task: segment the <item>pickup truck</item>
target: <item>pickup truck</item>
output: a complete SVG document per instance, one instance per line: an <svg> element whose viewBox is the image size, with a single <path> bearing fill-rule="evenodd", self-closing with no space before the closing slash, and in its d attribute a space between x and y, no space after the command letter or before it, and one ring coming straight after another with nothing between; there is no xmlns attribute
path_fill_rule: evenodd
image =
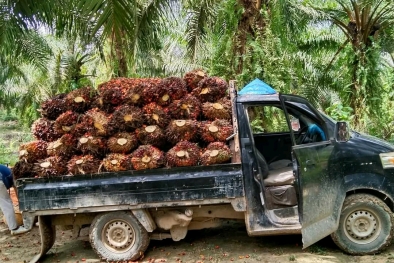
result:
<svg viewBox="0 0 394 263"><path fill-rule="evenodd" d="M25 225L31 228L38 217L41 239L41 251L30 262L37 262L54 244L57 225L73 228L76 234L84 227L90 226L89 238L92 246L100 258L109 261L137 260L147 248L151 239L171 238L176 241L183 239L188 231L216 227L228 219L243 219L249 236L302 234L304 248L330 235L338 246L347 253L358 255L378 253L390 244L393 236L394 216L394 146L379 139L350 130L346 122L336 122L318 111L305 99L296 95L272 94L235 94L234 82L230 82L230 92L233 105L233 122L235 133L229 140L233 153L232 163L217 165L159 169L49 178L21 178L16 181L17 194ZM319 127L319 132L312 135L310 127Z"/></svg>

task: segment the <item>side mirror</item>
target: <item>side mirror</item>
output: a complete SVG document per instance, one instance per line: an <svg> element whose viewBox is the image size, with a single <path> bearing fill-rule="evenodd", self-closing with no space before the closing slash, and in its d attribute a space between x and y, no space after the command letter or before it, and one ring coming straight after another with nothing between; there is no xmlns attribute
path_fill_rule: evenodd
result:
<svg viewBox="0 0 394 263"><path fill-rule="evenodd" d="M344 122L338 121L335 126L334 137L335 135L335 140L338 142L346 142L350 139L350 135L349 126L347 122Z"/></svg>

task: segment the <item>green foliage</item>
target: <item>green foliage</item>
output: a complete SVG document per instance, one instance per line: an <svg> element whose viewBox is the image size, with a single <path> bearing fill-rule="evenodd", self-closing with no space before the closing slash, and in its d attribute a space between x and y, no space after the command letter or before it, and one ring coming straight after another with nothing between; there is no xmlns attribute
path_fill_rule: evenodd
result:
<svg viewBox="0 0 394 263"><path fill-rule="evenodd" d="M325 109L325 112L335 120L338 121L347 121L347 122L351 121L353 116L352 117L353 110L352 108L341 105L343 104L337 103L335 103L329 107Z"/></svg>

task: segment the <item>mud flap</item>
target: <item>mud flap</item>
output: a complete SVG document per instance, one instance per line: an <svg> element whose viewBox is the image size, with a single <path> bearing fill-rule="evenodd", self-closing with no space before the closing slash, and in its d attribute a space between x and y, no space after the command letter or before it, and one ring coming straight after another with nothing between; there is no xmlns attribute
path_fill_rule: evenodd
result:
<svg viewBox="0 0 394 263"><path fill-rule="evenodd" d="M38 218L40 235L41 239L41 248L40 253L33 258L29 263L36 263L50 250L54 243L56 238L56 233L55 226L52 226L51 217L49 216L39 216Z"/></svg>

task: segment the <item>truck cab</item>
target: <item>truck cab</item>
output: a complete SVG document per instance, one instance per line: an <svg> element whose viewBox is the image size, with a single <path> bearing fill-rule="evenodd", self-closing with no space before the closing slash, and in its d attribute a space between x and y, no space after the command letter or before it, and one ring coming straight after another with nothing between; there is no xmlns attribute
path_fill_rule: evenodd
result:
<svg viewBox="0 0 394 263"><path fill-rule="evenodd" d="M386 142L349 130L345 122L336 122L318 111L305 99L300 96L276 94L245 94L237 96L236 101L241 162L245 180L246 224L248 233L253 236L298 233L302 233L304 248L331 234L336 245L347 252L353 254L369 254L378 252L390 244L393 228L393 186L394 180L393 158L394 146Z"/></svg>

